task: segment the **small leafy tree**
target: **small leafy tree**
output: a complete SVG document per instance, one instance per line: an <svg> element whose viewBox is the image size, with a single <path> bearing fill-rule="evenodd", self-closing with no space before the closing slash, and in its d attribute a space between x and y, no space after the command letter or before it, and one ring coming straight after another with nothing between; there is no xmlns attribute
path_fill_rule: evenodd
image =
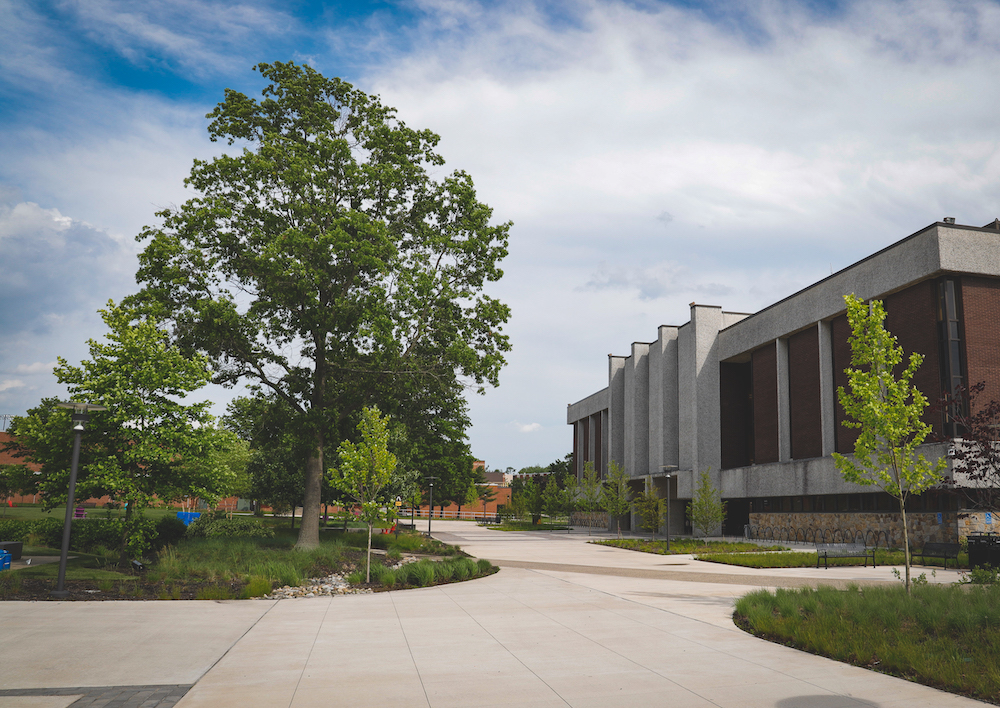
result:
<svg viewBox="0 0 1000 708"><path fill-rule="evenodd" d="M956 472L961 472L965 479L958 489L966 498L969 508L995 511L1000 508L1000 402L995 399L984 401L983 393L987 384L982 381L965 389L961 389L942 398L938 406L944 410L955 427L954 464Z"/></svg>
<svg viewBox="0 0 1000 708"><path fill-rule="evenodd" d="M377 407L364 407L358 429L361 439L357 444L348 440L342 442L339 448L340 468L332 472L334 483L338 486L360 506L362 519L368 526L368 542L366 562L366 583L370 581L371 538L374 524L384 517L384 491L390 482L397 463L395 455L388 450L389 432L387 418L382 416Z"/></svg>
<svg viewBox="0 0 1000 708"><path fill-rule="evenodd" d="M852 350L851 367L845 370L849 380L849 391L839 386L837 395L846 414L844 426L860 429L853 458L833 453L837 467L847 481L864 486L876 486L897 499L900 508L905 564L905 588L910 593L910 556L905 506L907 498L913 494L919 494L940 481L947 461L942 458L933 464L915 451L931 431L931 426L920 419L928 400L911 382L924 356L912 353L908 365L897 377L895 370L903 361L903 350L884 326L886 313L882 301L874 300L867 304L853 294L845 296L848 318L852 332L849 342Z"/></svg>
<svg viewBox="0 0 1000 708"><path fill-rule="evenodd" d="M638 515L640 519L640 525L642 529L650 532L653 537L661 526L663 516L665 512L665 500L661 499L650 477L647 477L644 491L637 496L634 503Z"/></svg>
<svg viewBox="0 0 1000 708"><path fill-rule="evenodd" d="M496 491L493 486L484 482L484 483L477 485L478 498L483 504L483 517L485 521L487 505L496 499Z"/></svg>
<svg viewBox="0 0 1000 708"><path fill-rule="evenodd" d="M559 487L558 483L555 477L550 475L547 480L543 493L543 510L546 515L551 518L559 516L563 513L565 506L565 500L563 492Z"/></svg>
<svg viewBox="0 0 1000 708"><path fill-rule="evenodd" d="M533 475L523 484L522 493L526 510L531 515L532 524L539 524L544 508L544 496L543 489Z"/></svg>
<svg viewBox="0 0 1000 708"><path fill-rule="evenodd" d="M720 492L713 485L708 471L702 471L692 499L687 508L687 515L693 526L707 536L725 521L726 511L726 503L722 501Z"/></svg>
<svg viewBox="0 0 1000 708"><path fill-rule="evenodd" d="M602 495L601 480L595 468L593 461L586 461L584 465L583 477L580 483L577 504L580 509L587 513L588 534L590 533L594 523L595 512L601 510Z"/></svg>
<svg viewBox="0 0 1000 708"><path fill-rule="evenodd" d="M602 490L601 501L601 508L608 513L609 517L614 518L617 529L618 537L621 538L621 521L620 517L628 513L631 507L631 492L629 486L629 478L623 467L615 461L608 461L608 474Z"/></svg>

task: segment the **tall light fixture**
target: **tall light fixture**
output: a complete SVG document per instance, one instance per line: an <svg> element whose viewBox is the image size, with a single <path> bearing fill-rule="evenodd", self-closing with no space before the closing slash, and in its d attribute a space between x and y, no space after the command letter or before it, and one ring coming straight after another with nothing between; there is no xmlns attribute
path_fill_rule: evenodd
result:
<svg viewBox="0 0 1000 708"><path fill-rule="evenodd" d="M431 537L431 521L433 514L433 489L434 485L433 481L439 478L435 476L429 476L424 479L429 480L429 505L428 528L427 536Z"/></svg>
<svg viewBox="0 0 1000 708"><path fill-rule="evenodd" d="M664 471L666 480L666 539L667 551L670 552L670 534L671 530L670 521L670 491L672 472L678 469L676 465L664 465L660 467Z"/></svg>
<svg viewBox="0 0 1000 708"><path fill-rule="evenodd" d="M104 406L75 401L58 403L57 407L72 409L74 411L72 415L74 438L69 485L62 542L57 584L56 590L51 591L51 595L58 598L66 598L70 593L64 589L72 520L74 509L75 488L77 476L82 433L89 418L89 412L108 410Z"/></svg>

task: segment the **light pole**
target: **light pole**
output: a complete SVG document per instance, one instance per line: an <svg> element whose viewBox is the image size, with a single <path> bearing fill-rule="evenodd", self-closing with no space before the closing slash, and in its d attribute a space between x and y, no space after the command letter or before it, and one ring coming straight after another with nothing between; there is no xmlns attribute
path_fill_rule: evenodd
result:
<svg viewBox="0 0 1000 708"><path fill-rule="evenodd" d="M670 534L671 530L670 523L670 488L672 475L672 471L677 469L677 467L673 465L664 465L660 468L665 472L664 476L666 479L666 542L667 546L666 550L670 552Z"/></svg>
<svg viewBox="0 0 1000 708"><path fill-rule="evenodd" d="M431 537L431 522L433 514L433 489L434 485L433 481L439 478L435 476L429 476L424 479L429 480L429 505L428 528L427 536Z"/></svg>
<svg viewBox="0 0 1000 708"><path fill-rule="evenodd" d="M57 407L72 409L73 429L75 433L63 534L56 590L51 591L51 595L58 598L65 598L70 594L64 588L73 513L74 500L82 433L88 420L90 411L96 411L107 410L104 406L73 401L58 403Z"/></svg>

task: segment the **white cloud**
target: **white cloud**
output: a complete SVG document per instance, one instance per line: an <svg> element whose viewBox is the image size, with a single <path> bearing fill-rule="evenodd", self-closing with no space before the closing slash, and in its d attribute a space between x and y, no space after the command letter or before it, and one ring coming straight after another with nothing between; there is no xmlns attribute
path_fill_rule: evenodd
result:
<svg viewBox="0 0 1000 708"><path fill-rule="evenodd" d="M47 363L39 362L35 362L31 364L21 364L16 367L16 372L24 374L52 373L53 368L57 365L57 361L53 361Z"/></svg>
<svg viewBox="0 0 1000 708"><path fill-rule="evenodd" d="M23 388L25 386L24 382L18 379L8 379L0 381L0 392L3 392L19 388Z"/></svg>
<svg viewBox="0 0 1000 708"><path fill-rule="evenodd" d="M542 426L538 423L533 423L523 424L515 420L510 422L510 425L520 433L533 433L542 430Z"/></svg>

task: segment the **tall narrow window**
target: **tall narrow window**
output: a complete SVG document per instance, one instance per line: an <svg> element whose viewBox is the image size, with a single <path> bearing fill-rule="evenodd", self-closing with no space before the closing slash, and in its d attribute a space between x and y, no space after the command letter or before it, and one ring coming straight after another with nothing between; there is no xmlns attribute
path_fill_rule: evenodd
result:
<svg viewBox="0 0 1000 708"><path fill-rule="evenodd" d="M954 279L945 279L939 282L938 315L941 382L943 392L955 395L964 384L959 309L959 304ZM944 423L946 435L953 436L957 434L950 415L946 414Z"/></svg>

